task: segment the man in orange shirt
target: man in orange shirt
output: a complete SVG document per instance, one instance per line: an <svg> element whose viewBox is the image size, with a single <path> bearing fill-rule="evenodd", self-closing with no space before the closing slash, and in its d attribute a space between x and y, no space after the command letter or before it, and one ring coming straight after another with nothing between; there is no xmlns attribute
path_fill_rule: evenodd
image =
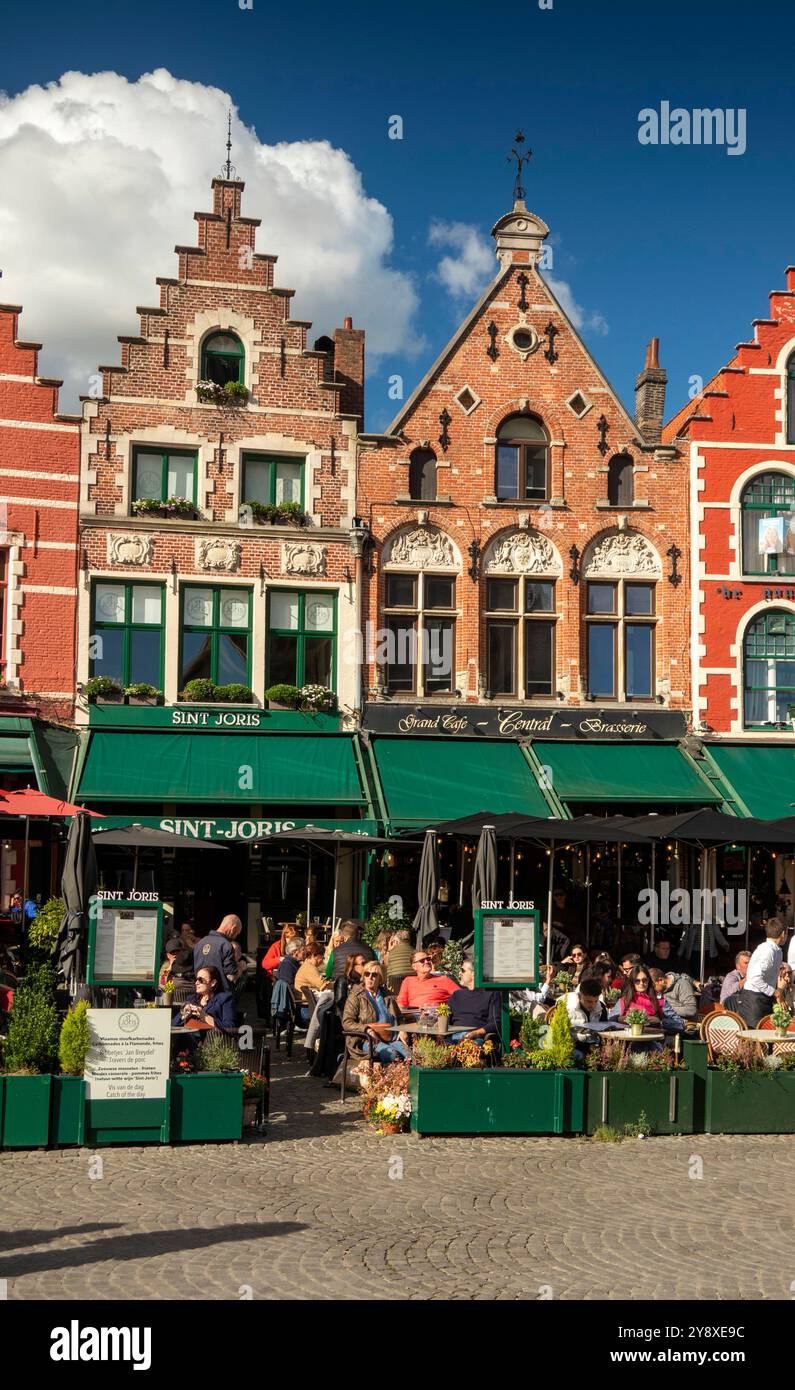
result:
<svg viewBox="0 0 795 1390"><path fill-rule="evenodd" d="M437 1006L445 1001L461 987L449 977L434 973L432 961L426 950L417 947L412 956L412 966L415 971L415 975L406 976L401 985L397 998L397 1004L400 1009L419 1009Z"/></svg>

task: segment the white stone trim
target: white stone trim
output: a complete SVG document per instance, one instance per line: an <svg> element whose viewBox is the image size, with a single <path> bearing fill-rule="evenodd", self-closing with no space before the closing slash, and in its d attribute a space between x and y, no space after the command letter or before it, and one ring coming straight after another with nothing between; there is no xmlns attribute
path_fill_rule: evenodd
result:
<svg viewBox="0 0 795 1390"><path fill-rule="evenodd" d="M73 596L78 592L76 587L48 585L40 585L22 584L21 589L22 593L35 593L68 596Z"/></svg>
<svg viewBox="0 0 795 1390"><path fill-rule="evenodd" d="M75 433L78 428L77 423L56 423L27 421L12 419L0 419L0 428L36 430L47 432L68 433Z"/></svg>
<svg viewBox="0 0 795 1390"><path fill-rule="evenodd" d="M26 539L22 532L5 530L0 532L0 547L8 551L8 565L6 598L5 673L6 682L9 687L18 688L22 655L20 641L23 631L22 611L24 600L22 583L26 567L21 555Z"/></svg>
<svg viewBox="0 0 795 1390"><path fill-rule="evenodd" d="M321 495L320 473L322 465L322 453L313 444L300 442L291 437L274 432L247 436L224 445L224 471L228 481L231 473L230 489L234 498L233 505L225 510L223 520L229 524L238 524L241 506L245 500L242 495L243 476L242 467L242 454L247 453L270 454L278 455L290 460L303 462L305 467L304 478L305 510L310 513L316 525L322 524L317 510Z"/></svg>
<svg viewBox="0 0 795 1390"><path fill-rule="evenodd" d="M0 500L4 504L11 504L33 508L38 507L45 509L74 510L75 500L54 500L50 498L26 497L3 495Z"/></svg>
<svg viewBox="0 0 795 1390"><path fill-rule="evenodd" d="M186 325L187 352L185 405L196 405L196 386L200 378L201 351L205 338L216 332L231 332L240 339L244 350L244 383L250 394L259 381L256 369L262 343L256 323L253 318L238 313L227 306L220 305L212 309L200 311L192 321Z"/></svg>
<svg viewBox="0 0 795 1390"><path fill-rule="evenodd" d="M114 515L127 517L132 515L132 463L134 446L149 445L167 450L169 447L194 450L197 455L196 484L196 508L201 519L209 520L211 516L211 483L209 475L209 468L215 456L216 444L200 438L196 432L187 431L164 423L157 426L143 427L128 432L112 440L116 445L116 454L121 464L113 479L122 492L122 499L114 505ZM145 525L145 518L140 518L141 523ZM105 436L92 436L95 440Z"/></svg>
<svg viewBox="0 0 795 1390"><path fill-rule="evenodd" d="M29 478L50 481L79 482L79 469L71 473L64 473L50 472L43 470L33 470L6 468L0 468L0 477Z"/></svg>

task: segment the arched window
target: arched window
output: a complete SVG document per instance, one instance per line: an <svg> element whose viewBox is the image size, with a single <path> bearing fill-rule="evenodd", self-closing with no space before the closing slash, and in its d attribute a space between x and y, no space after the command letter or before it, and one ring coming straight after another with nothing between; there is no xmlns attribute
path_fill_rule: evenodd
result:
<svg viewBox="0 0 795 1390"><path fill-rule="evenodd" d="M244 349L239 339L233 334L217 332L209 336L203 344L201 367L201 379L223 387L229 382L244 382Z"/></svg>
<svg viewBox="0 0 795 1390"><path fill-rule="evenodd" d="M795 478L783 473L765 473L757 476L746 487L741 498L742 520L742 554L743 572L747 574L795 574Z"/></svg>
<svg viewBox="0 0 795 1390"><path fill-rule="evenodd" d="M789 715L790 705L795 706L795 614L780 610L772 610L762 614L751 622L746 630L743 649L744 721L746 727L790 727Z"/></svg>
<svg viewBox="0 0 795 1390"><path fill-rule="evenodd" d="M634 503L634 468L633 459L628 454L620 454L611 458L608 467L608 501L611 506L624 506L631 507Z"/></svg>
<svg viewBox="0 0 795 1390"><path fill-rule="evenodd" d="M531 415L515 415L503 422L498 431L496 453L496 497L502 500L546 500L548 496L548 436L540 420Z"/></svg>
<svg viewBox="0 0 795 1390"><path fill-rule="evenodd" d="M412 500L436 500L436 457L432 451L419 449L412 452L409 464L409 494Z"/></svg>
<svg viewBox="0 0 795 1390"><path fill-rule="evenodd" d="M786 370L787 376L787 432L786 437L788 443L795 443L795 352L793 352L787 362Z"/></svg>

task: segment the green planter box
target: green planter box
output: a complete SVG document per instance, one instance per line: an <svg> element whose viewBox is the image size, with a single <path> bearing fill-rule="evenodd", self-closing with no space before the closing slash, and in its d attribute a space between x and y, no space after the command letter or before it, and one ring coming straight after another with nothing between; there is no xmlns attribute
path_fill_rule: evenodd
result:
<svg viewBox="0 0 795 1390"><path fill-rule="evenodd" d="M227 1140L240 1140L242 1136L243 1098L243 1083L242 1072L208 1073L171 1076L171 1141L195 1142Z"/></svg>
<svg viewBox="0 0 795 1390"><path fill-rule="evenodd" d="M86 1100L85 1095L85 1082L82 1076L57 1075L52 1077L51 1100L50 1143L54 1145L82 1145L85 1139Z"/></svg>
<svg viewBox="0 0 795 1390"><path fill-rule="evenodd" d="M580 1071L539 1071L516 1069L435 1070L411 1067L410 1071L411 1127L417 1134L548 1134L581 1133L583 1124L585 1073Z"/></svg>
<svg viewBox="0 0 795 1390"><path fill-rule="evenodd" d="M603 1124L620 1130L624 1125L636 1123L643 1111L648 1119L651 1134L693 1133L694 1075L690 1070L678 1069L671 1072L636 1073L628 1072L588 1072L587 1077L585 1113L585 1132L591 1136Z"/></svg>
<svg viewBox="0 0 795 1390"><path fill-rule="evenodd" d="M4 1148L31 1148L44 1147L49 1143L50 1127L51 1084L53 1078L49 1075L15 1076L7 1075L3 1091L3 1108L2 1141Z"/></svg>
<svg viewBox="0 0 795 1390"><path fill-rule="evenodd" d="M709 1068L706 1079L705 1116L705 1129L707 1133L777 1134L795 1133L795 1073L772 1074L746 1073L733 1077L715 1068Z"/></svg>
<svg viewBox="0 0 795 1390"><path fill-rule="evenodd" d="M167 1143L169 1139L169 1079L164 1099L88 1100L86 1106L85 1141L89 1146L142 1144L140 1143Z"/></svg>

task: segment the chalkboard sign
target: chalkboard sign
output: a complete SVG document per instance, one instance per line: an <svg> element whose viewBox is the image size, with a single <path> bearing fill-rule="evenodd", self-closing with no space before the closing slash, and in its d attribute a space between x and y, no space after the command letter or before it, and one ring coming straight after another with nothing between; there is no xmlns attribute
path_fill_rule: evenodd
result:
<svg viewBox="0 0 795 1390"><path fill-rule="evenodd" d="M156 987L161 953L162 921L162 904L136 901L100 900L90 918L87 975L88 984L95 986L121 986Z"/></svg>
<svg viewBox="0 0 795 1390"><path fill-rule="evenodd" d="M503 909L501 904L495 904L475 911L475 965L476 983L478 987L511 989L532 988L538 984L539 962L540 912L534 908L519 908L509 905Z"/></svg>

